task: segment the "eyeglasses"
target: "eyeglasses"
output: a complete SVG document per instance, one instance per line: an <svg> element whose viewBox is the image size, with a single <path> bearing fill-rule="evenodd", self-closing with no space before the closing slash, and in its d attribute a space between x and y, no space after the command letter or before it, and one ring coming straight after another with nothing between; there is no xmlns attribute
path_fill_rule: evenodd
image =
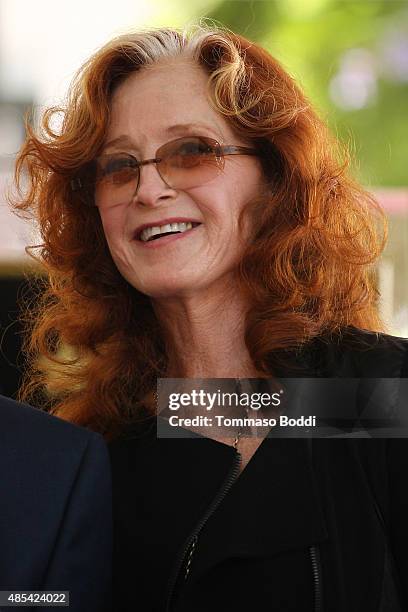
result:
<svg viewBox="0 0 408 612"><path fill-rule="evenodd" d="M217 177L223 171L226 155L260 155L257 150L249 147L228 145L221 145L214 139L198 136L191 136L179 138L167 143L157 149L155 158L138 161L133 155L121 152L101 155L84 167L78 176L70 181L72 191L80 192L87 203L91 202L99 208L108 208L121 204L129 204L136 195L140 181L141 167L150 164L155 164L160 177L168 187L175 189L187 189L207 183Z"/></svg>

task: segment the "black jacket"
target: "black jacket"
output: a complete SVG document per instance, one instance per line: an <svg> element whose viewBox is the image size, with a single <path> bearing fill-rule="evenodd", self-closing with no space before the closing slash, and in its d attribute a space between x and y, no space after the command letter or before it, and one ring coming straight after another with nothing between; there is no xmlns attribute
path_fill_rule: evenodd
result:
<svg viewBox="0 0 408 612"><path fill-rule="evenodd" d="M136 429L126 433L110 447L113 473L114 517L114 612L135 610L146 611L203 612L265 610L308 612L364 612L408 610L408 439L382 439L265 439L235 484L237 452L231 447L206 438L188 439L158 439L152 428L148 434ZM408 340L347 328L340 336L313 340L302 355L303 375L320 377L389 378L408 377Z"/></svg>
<svg viewBox="0 0 408 612"><path fill-rule="evenodd" d="M70 591L69 610L73 612L101 612L110 609L111 583L112 521L110 464L107 449L102 437L97 434L73 425L39 410L0 395L0 591L46 591ZM52 608L37 606L23 609L48 610ZM1 611L12 609L0 606Z"/></svg>

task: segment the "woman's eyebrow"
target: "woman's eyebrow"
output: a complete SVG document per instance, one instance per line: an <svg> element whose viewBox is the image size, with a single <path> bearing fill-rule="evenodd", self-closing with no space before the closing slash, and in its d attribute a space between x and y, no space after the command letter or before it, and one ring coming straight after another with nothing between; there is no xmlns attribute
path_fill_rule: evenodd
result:
<svg viewBox="0 0 408 612"><path fill-rule="evenodd" d="M210 131L218 140L221 136L212 126L201 123L180 123L169 126L163 131L169 135L178 133L182 134L188 132L193 133L197 130L204 131ZM110 147L119 146L123 145L129 148L136 150L137 146L130 136L123 134L109 141L103 146L102 151Z"/></svg>
<svg viewBox="0 0 408 612"><path fill-rule="evenodd" d="M202 123L179 123L168 127L165 131L170 134L180 132L193 132L198 129L212 132L219 139L220 135L212 126Z"/></svg>
<svg viewBox="0 0 408 612"><path fill-rule="evenodd" d="M125 145L129 147L136 148L136 146L132 139L127 135L123 135L111 140L104 145L102 149L102 151L110 147L121 145Z"/></svg>

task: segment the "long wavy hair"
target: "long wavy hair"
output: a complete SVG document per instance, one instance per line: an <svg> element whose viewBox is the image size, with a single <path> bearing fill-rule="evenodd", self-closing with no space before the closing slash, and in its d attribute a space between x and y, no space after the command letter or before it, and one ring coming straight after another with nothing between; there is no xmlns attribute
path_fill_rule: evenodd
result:
<svg viewBox="0 0 408 612"><path fill-rule="evenodd" d="M238 272L241 288L251 300L245 323L245 343L259 375L269 376L281 357L327 331L331 334L349 325L379 332L384 328L378 314L373 264L384 246L386 230L384 214L374 198L349 176L349 153L330 133L294 80L265 49L223 28L198 25L183 31L165 28L133 32L115 38L99 50L82 66L72 83L64 106L48 108L36 130L27 121L27 138L17 158L15 176L18 194L11 202L18 214L35 213L43 243L30 251L47 271L33 308L29 309L26 348L28 369L19 397L41 405L63 418L114 437L126 423L150 411L157 378L167 375L171 347L154 313L150 299L129 285L119 273L111 258L96 207L84 205L70 187L71 180L101 149L109 122L112 93L134 71L169 58L190 58L208 72L210 101L236 132L261 150L264 173L273 188L253 213L257 228L241 259ZM60 127L52 127L56 117Z"/></svg>

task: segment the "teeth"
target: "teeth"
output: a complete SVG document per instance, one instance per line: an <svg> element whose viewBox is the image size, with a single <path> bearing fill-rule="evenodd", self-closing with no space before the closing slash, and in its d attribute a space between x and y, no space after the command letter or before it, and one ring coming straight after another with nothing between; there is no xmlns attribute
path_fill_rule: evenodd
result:
<svg viewBox="0 0 408 612"><path fill-rule="evenodd" d="M192 222L175 222L177 223L172 223L161 226L156 226L145 228L142 232L140 236L140 240L144 241L148 241L151 237L160 234L170 232L176 232L176 231L181 233L188 230L192 228Z"/></svg>

